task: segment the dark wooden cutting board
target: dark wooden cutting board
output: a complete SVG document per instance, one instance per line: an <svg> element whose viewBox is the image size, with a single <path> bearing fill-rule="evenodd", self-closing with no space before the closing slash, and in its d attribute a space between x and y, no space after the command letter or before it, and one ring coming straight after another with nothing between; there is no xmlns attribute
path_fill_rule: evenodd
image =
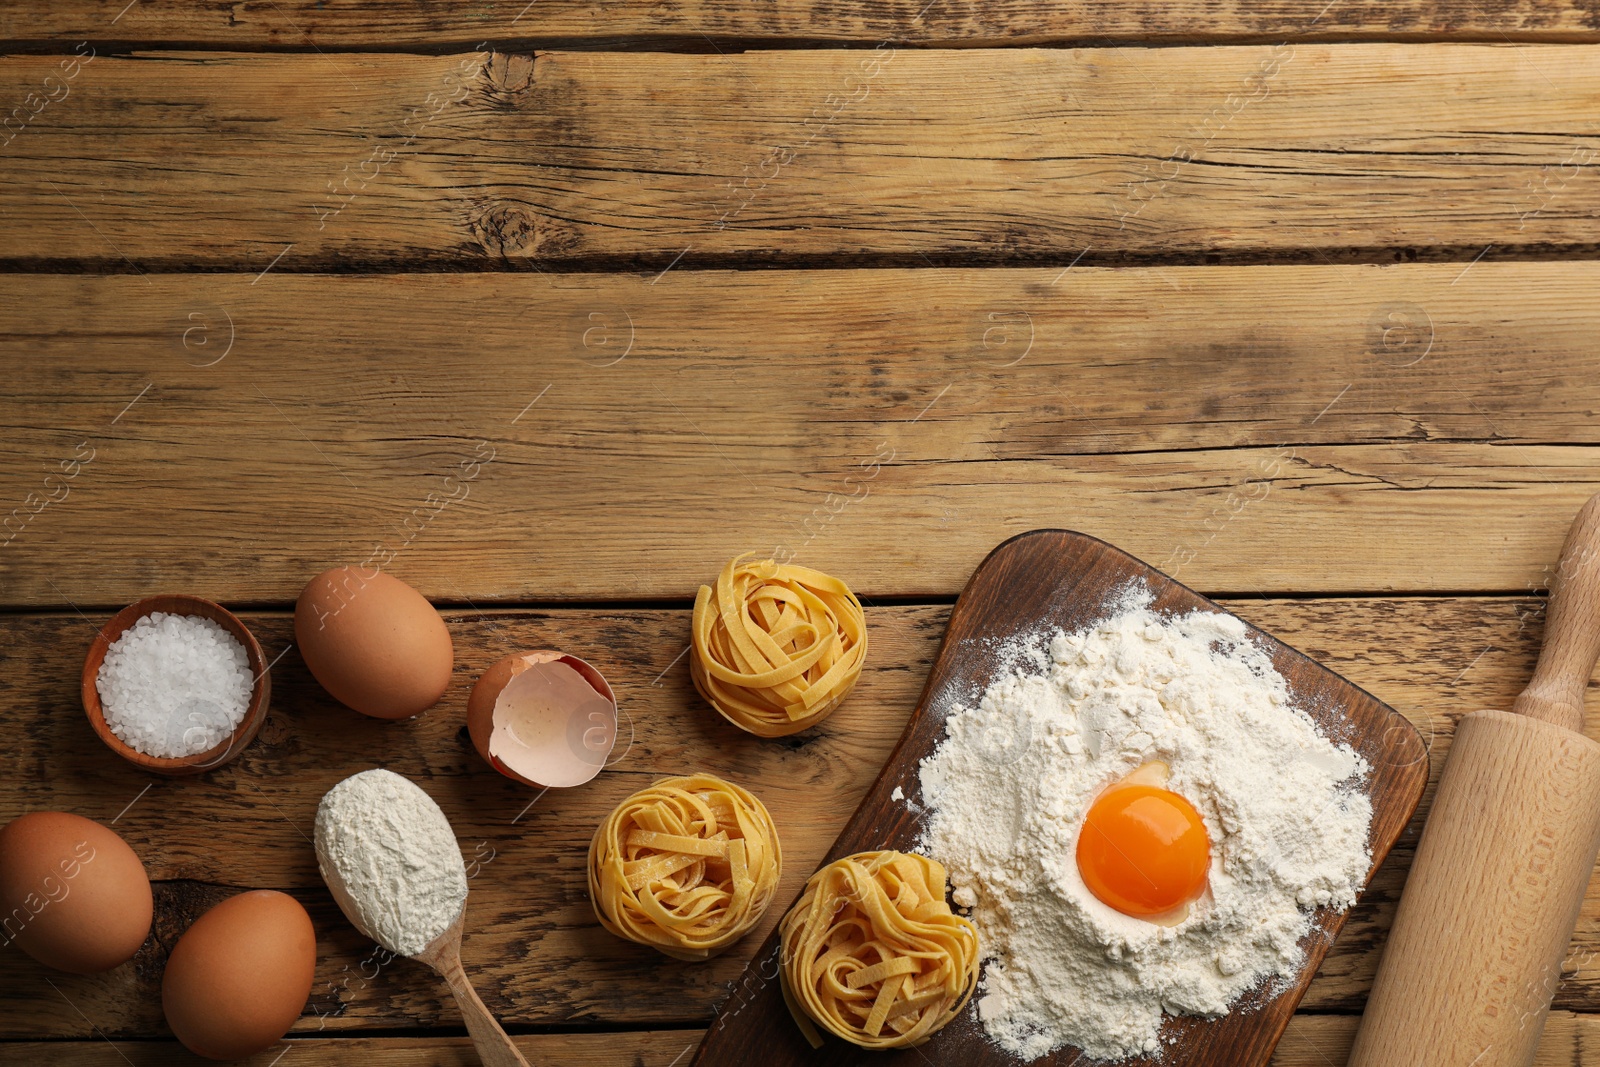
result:
<svg viewBox="0 0 1600 1067"><path fill-rule="evenodd" d="M1143 580L1155 596L1153 609L1166 616L1222 608L1135 558L1095 538L1069 531L1039 530L1003 542L978 567L954 607L944 639L915 712L885 767L826 858L885 848L913 850L920 831L918 765L943 739L945 709L974 699L988 687L998 664L993 649L1010 639L1056 626L1072 632L1108 615L1114 594L1132 580ZM871 1053L829 1036L823 1048L812 1051L788 1013L777 978L779 948L776 930L752 961L719 1012L690 1065L694 1067L834 1067L839 1065L1001 1067L1020 1062L985 1039L973 1000L957 1019L920 1048ZM1374 768L1366 785L1373 804L1371 877L1413 814L1428 777L1427 748L1417 731L1398 712L1305 655L1247 624L1250 636L1271 655L1295 699L1329 736L1352 745ZM1296 981L1275 996L1250 993L1228 1014L1218 1019L1168 1018L1163 1029L1165 1067L1260 1067L1265 1064L1348 913L1323 908L1303 943L1306 961ZM1064 1048L1036 1063L1059 1067L1088 1061L1075 1049ZM1121 1062L1131 1067L1155 1062L1141 1058ZM897 786L904 791L905 803L890 798Z"/></svg>

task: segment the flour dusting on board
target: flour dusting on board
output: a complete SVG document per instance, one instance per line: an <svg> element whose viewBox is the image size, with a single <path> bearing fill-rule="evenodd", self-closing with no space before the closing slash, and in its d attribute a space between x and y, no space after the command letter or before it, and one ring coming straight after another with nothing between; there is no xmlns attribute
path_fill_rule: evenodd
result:
<svg viewBox="0 0 1600 1067"><path fill-rule="evenodd" d="M1077 633L1042 633L1003 649L1004 666L981 699L949 709L944 740L920 766L920 783L928 819L921 850L948 866L956 903L971 908L986 960L978 1013L991 1040L1025 1060L1070 1044L1103 1061L1160 1053L1163 1014L1220 1016L1254 988L1272 992L1297 975L1316 907L1351 907L1370 867L1371 801L1360 787L1371 768L1350 746L1324 736L1290 697L1285 681L1236 617L1203 611L1166 619L1151 611L1152 595L1141 582L1125 589L1105 619ZM1210 849L1205 891L1177 925L1164 926L1115 910L1089 890L1076 860L1080 831L1090 807L1107 787L1157 760L1171 770L1166 788L1189 802L1203 821Z"/></svg>

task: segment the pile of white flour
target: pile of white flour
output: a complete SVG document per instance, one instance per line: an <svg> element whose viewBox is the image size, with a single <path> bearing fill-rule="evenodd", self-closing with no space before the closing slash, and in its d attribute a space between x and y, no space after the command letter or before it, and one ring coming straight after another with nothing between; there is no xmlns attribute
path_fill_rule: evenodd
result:
<svg viewBox="0 0 1600 1067"><path fill-rule="evenodd" d="M365 934L397 955L415 956L448 928L464 906L468 880L457 840L444 813L427 793L408 779L384 769L372 769L348 777L329 790L320 802L315 823L315 847L321 873L348 918Z"/></svg>
<svg viewBox="0 0 1600 1067"><path fill-rule="evenodd" d="M1358 787L1370 768L1349 746L1327 740L1291 701L1283 679L1232 616L1200 613L1165 620L1149 611L1150 594L1136 586L1118 603L1114 616L1080 633L1043 635L1032 647L1008 649L1008 669L973 706L950 710L945 741L921 765L920 784L929 819L921 849L948 866L957 903L972 908L986 962L978 1013L991 1040L1025 1060L1070 1044L1101 1060L1159 1053L1162 1014L1222 1014L1247 991L1297 974L1313 908L1352 906L1369 867L1370 800ZM1102 904L1084 886L1074 857L1079 831L1091 803L1106 786L1154 759L1171 766L1169 788L1187 798L1203 816L1213 849L1209 889L1182 924L1168 929L1123 915Z"/></svg>

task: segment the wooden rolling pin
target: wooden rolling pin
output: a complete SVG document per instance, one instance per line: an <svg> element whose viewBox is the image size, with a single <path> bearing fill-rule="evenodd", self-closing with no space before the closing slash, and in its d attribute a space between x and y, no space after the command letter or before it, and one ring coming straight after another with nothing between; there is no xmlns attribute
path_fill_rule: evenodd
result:
<svg viewBox="0 0 1600 1067"><path fill-rule="evenodd" d="M1600 847L1600 745L1582 735L1584 691L1600 650L1600 501L1598 494L1580 510L1567 539L1551 590L1543 648L1532 680L1509 712L1478 711L1461 719L1351 1054L1348 1067L1527 1067L1532 1064L1569 942Z"/></svg>

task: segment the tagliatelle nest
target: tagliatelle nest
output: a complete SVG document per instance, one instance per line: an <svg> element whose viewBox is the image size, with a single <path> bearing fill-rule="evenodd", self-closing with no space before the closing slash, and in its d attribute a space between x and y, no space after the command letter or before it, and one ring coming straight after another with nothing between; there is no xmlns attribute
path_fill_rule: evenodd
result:
<svg viewBox="0 0 1600 1067"><path fill-rule="evenodd" d="M783 991L797 1022L815 1048L823 1044L810 1021L863 1048L883 1049L918 1046L951 1021L971 997L979 973L978 933L969 921L953 913L945 899L945 869L938 863L920 855L882 851L856 854L828 864L811 877L802 896L780 923Z"/></svg>
<svg viewBox="0 0 1600 1067"><path fill-rule="evenodd" d="M624 800L602 823L592 839L587 865L593 909L605 930L683 960L704 960L722 951L758 923L769 906L781 874L781 847L771 816L762 803L746 790L708 774L662 779Z"/></svg>
<svg viewBox="0 0 1600 1067"><path fill-rule="evenodd" d="M858 680L868 645L862 604L844 582L818 571L768 560L744 562L747 554L731 560L719 575L715 587L699 587L692 620L691 673L696 688L725 718L748 732L764 737L787 736L819 723L836 709Z"/></svg>

